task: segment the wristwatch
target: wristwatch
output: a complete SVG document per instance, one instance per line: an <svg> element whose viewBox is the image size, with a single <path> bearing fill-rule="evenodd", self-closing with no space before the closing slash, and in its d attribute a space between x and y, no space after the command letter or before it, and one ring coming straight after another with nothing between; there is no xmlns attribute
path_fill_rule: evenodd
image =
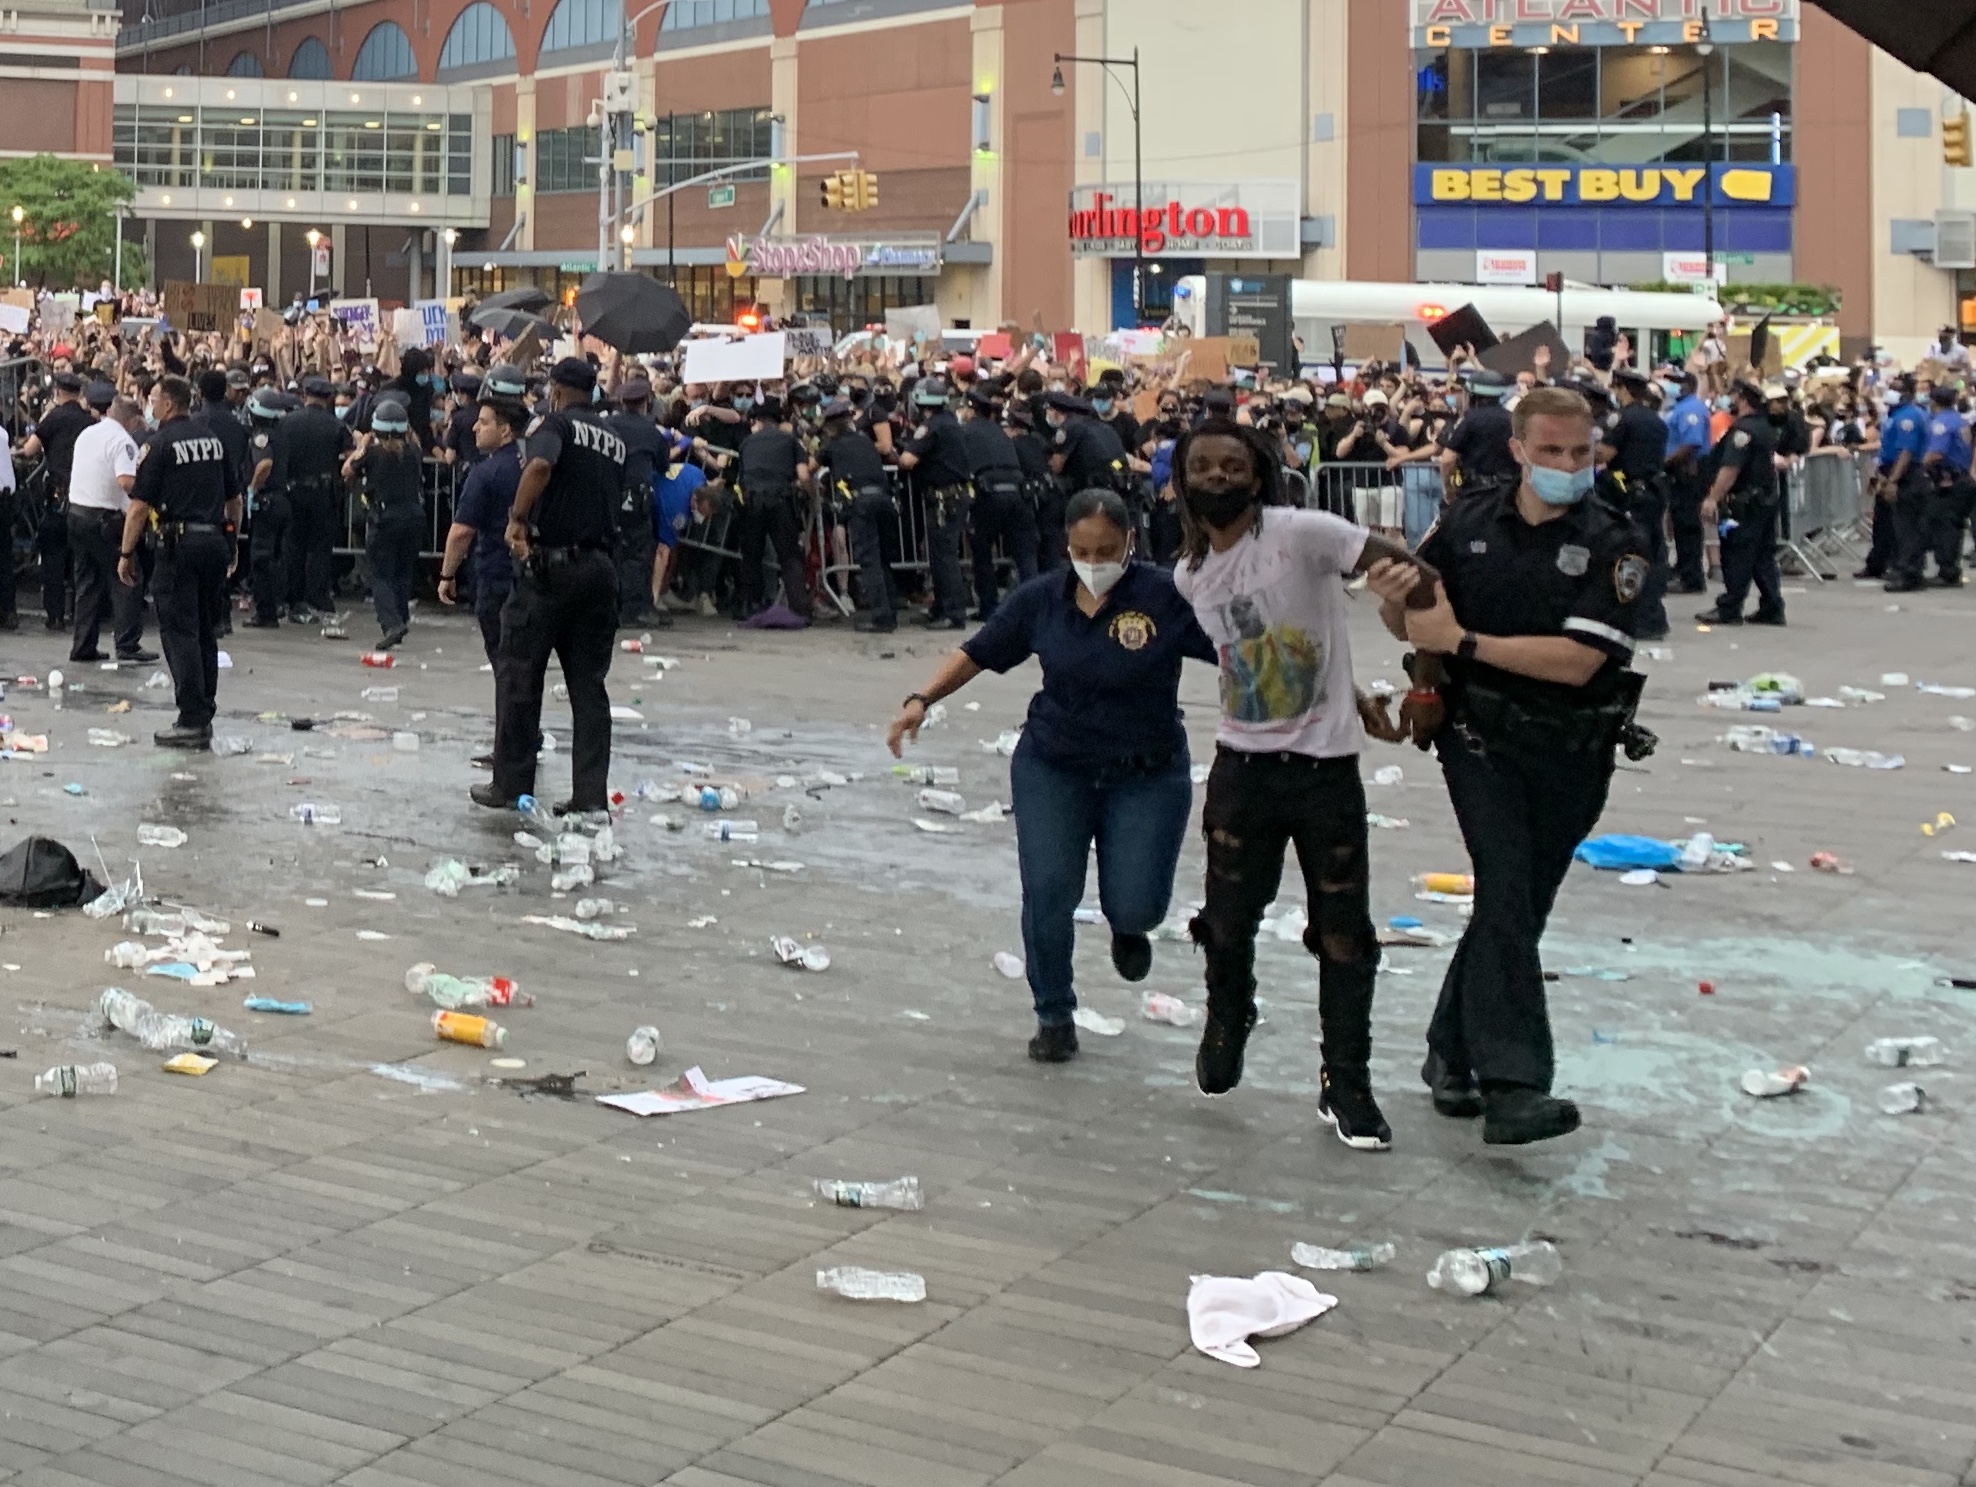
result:
<svg viewBox="0 0 1976 1487"><path fill-rule="evenodd" d="M1479 638L1473 630L1464 632L1456 650L1456 655L1465 661L1475 661Z"/></svg>
<svg viewBox="0 0 1976 1487"><path fill-rule="evenodd" d="M932 700L924 694L919 692L908 693L901 703L902 708L917 702L924 708L930 708L933 704Z"/></svg>

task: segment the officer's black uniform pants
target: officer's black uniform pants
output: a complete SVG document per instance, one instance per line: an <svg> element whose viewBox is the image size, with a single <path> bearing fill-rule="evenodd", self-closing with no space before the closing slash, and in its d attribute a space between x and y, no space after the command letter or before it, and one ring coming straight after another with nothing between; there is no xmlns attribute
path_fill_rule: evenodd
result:
<svg viewBox="0 0 1976 1487"><path fill-rule="evenodd" d="M288 571L283 561L283 549L291 523L290 502L284 491L258 495L251 525L249 549L251 588L257 617L264 622L276 619L281 608L295 599L295 592L290 588Z"/></svg>
<svg viewBox="0 0 1976 1487"><path fill-rule="evenodd" d="M1896 552L1891 574L1902 579L1919 580L1923 576L1931 537L1929 517L1933 490L1932 478L1916 463L1910 467L1897 486L1893 504L1895 527Z"/></svg>
<svg viewBox="0 0 1976 1487"><path fill-rule="evenodd" d="M1781 616L1784 610L1780 572L1776 554L1778 506L1773 502L1740 518L1732 531L1721 534L1719 540L1724 590L1717 603L1718 613L1731 616L1740 615L1753 581L1758 592L1758 613Z"/></svg>
<svg viewBox="0 0 1976 1487"><path fill-rule="evenodd" d="M1473 1073L1480 1081L1549 1090L1554 1072L1552 1041L1538 946L1557 893L1577 848L1601 815L1614 768L1610 749L1572 754L1517 754L1492 748L1483 756L1476 756L1447 728L1436 740L1450 797L1471 859L1475 881L1474 911L1446 974L1426 1041L1453 1074Z"/></svg>
<svg viewBox="0 0 1976 1487"><path fill-rule="evenodd" d="M51 629L65 625L69 616L71 554L66 516L68 504L66 498L52 499L45 508L38 534L40 554L42 595L46 626Z"/></svg>
<svg viewBox="0 0 1976 1487"><path fill-rule="evenodd" d="M976 599L983 621L990 617L998 604L998 582L994 546L999 541L1016 568L1018 584L1036 576L1036 535L1034 513L1022 491L1019 479L1012 477L1005 483L984 476L978 479L973 502L971 539Z"/></svg>
<svg viewBox="0 0 1976 1487"><path fill-rule="evenodd" d="M1673 577L1679 588L1692 592L1700 592L1706 588L1705 548L1701 509L1704 493L1699 479L1691 473L1672 476L1667 504L1674 545Z"/></svg>
<svg viewBox="0 0 1976 1487"><path fill-rule="evenodd" d="M782 582L784 604L806 620L813 610L801 544L803 525L794 488L749 490L739 510L740 591L741 613L744 618L766 607L763 562L768 544L773 544Z"/></svg>
<svg viewBox="0 0 1976 1487"><path fill-rule="evenodd" d="M1894 568L1898 550L1897 519L1893 492L1879 487L1876 476L1876 488L1872 503L1869 550L1863 565L1864 572L1871 577L1884 577Z"/></svg>
<svg viewBox="0 0 1976 1487"><path fill-rule="evenodd" d="M174 684L179 728L209 728L215 715L218 673L217 631L226 614L226 576L232 541L218 532L188 532L173 538L168 532L159 551L152 580L160 644Z"/></svg>
<svg viewBox="0 0 1976 1487"><path fill-rule="evenodd" d="M1336 1073L1364 1074L1370 1051L1369 1015L1380 952L1369 910L1369 868L1365 798L1356 755L1321 760L1298 754L1250 754L1218 746L1208 782L1202 820L1207 855L1205 905L1189 924L1192 937L1206 952L1207 996L1210 1012L1240 1028L1255 1000L1255 937L1264 910L1278 892L1287 846L1295 844L1311 910L1303 943L1319 959L1319 1005L1324 1063Z"/></svg>
<svg viewBox="0 0 1976 1487"><path fill-rule="evenodd" d="M890 490L879 485L860 489L851 499L846 525L853 558L859 570L862 603L875 621L886 622L896 620L897 597L893 576L885 557L884 531L889 526L896 535L897 508Z"/></svg>
<svg viewBox="0 0 1976 1487"><path fill-rule="evenodd" d="M327 485L298 485L289 491L290 514L287 560L291 600L323 614L334 613L334 600L331 583L331 567L339 493Z"/></svg>
<svg viewBox="0 0 1976 1487"><path fill-rule="evenodd" d="M497 711L493 784L509 799L534 792L544 678L552 652L560 662L573 716L571 805L580 811L607 809L612 725L605 679L612 659L617 625L616 580L611 554L597 549L552 566L524 565L503 610L499 647L495 662Z"/></svg>
<svg viewBox="0 0 1976 1487"><path fill-rule="evenodd" d="M943 620L966 620L968 604L966 581L961 564L961 549L969 514L969 493L965 487L955 486L927 493L924 499L929 567L933 590L931 617Z"/></svg>
<svg viewBox="0 0 1976 1487"><path fill-rule="evenodd" d="M0 622L13 623L17 620L17 582L14 539L19 517L19 494L17 489L0 490Z"/></svg>
<svg viewBox="0 0 1976 1487"><path fill-rule="evenodd" d="M117 575L125 517L121 511L71 506L68 518L70 546L76 568L76 598L71 660L97 653L101 627L106 617L112 621L115 654L123 657L139 649L142 630L142 590L122 584Z"/></svg>
<svg viewBox="0 0 1976 1487"><path fill-rule="evenodd" d="M626 625L642 624L653 611L652 579L656 542L652 526L650 490L628 491L623 499L630 509L620 509L616 564L620 623Z"/></svg>
<svg viewBox="0 0 1976 1487"><path fill-rule="evenodd" d="M1064 519L1068 496L1053 481L1037 505L1036 522L1038 535L1037 566L1039 572L1053 572L1068 565L1067 542Z"/></svg>
<svg viewBox="0 0 1976 1487"><path fill-rule="evenodd" d="M409 517L395 517L373 523L367 545L374 610L382 632L387 635L409 625L411 600L424 526L423 517L415 514Z"/></svg>
<svg viewBox="0 0 1976 1487"><path fill-rule="evenodd" d="M1667 497L1660 489L1650 488L1645 492L1634 495L1629 506L1629 518L1641 528L1646 540L1649 572L1637 606L1638 633L1649 636L1659 636L1669 630L1664 600L1669 584L1668 546L1665 533Z"/></svg>
<svg viewBox="0 0 1976 1487"><path fill-rule="evenodd" d="M501 617L511 590L506 582L498 586L476 570L473 599L475 615L489 663L498 665L498 654L502 623Z"/></svg>
<svg viewBox="0 0 1976 1487"><path fill-rule="evenodd" d="M1971 513L1971 503L1976 491L1966 475L1959 474L1946 483L1935 485L1929 494L1927 510L1928 543L1935 556L1939 576L1946 581L1954 581L1960 578L1966 532Z"/></svg>

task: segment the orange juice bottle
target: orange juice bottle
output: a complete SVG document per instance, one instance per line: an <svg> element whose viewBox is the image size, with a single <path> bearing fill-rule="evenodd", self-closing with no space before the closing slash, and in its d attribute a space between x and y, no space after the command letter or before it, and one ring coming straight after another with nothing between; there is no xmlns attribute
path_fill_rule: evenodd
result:
<svg viewBox="0 0 1976 1487"><path fill-rule="evenodd" d="M1416 875L1413 881L1416 887L1427 892L1436 892L1455 895L1472 895L1474 891L1473 875L1441 872L1430 872Z"/></svg>
<svg viewBox="0 0 1976 1487"><path fill-rule="evenodd" d="M484 1017L450 1010L440 1010L433 1013L432 1024L435 1033L440 1039L489 1048L503 1048L507 1039L507 1029Z"/></svg>

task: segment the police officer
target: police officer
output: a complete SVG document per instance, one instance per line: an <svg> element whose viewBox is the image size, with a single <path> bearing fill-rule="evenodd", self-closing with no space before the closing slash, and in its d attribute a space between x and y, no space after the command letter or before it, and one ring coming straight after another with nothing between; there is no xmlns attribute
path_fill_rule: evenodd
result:
<svg viewBox="0 0 1976 1487"><path fill-rule="evenodd" d="M620 624L628 626L669 626L670 616L654 608L651 586L655 543L652 508L656 471L668 450L668 442L651 415L652 386L645 377L632 377L619 388L620 410L609 414L604 422L624 440L627 451L624 488L618 511L618 543L616 554Z"/></svg>
<svg viewBox="0 0 1976 1487"><path fill-rule="evenodd" d="M274 462L271 478L287 495L290 511L285 550L291 623L307 624L332 615L331 562L337 523L343 511L341 465L354 443L349 426L332 412L335 390L324 377L310 375L302 384L304 407L280 421L273 444Z"/></svg>
<svg viewBox="0 0 1976 1487"><path fill-rule="evenodd" d="M249 432L239 410L247 395L248 381L245 371L237 368L230 372L210 367L199 373L196 382L200 404L193 415L221 439L234 466L237 485L244 492L251 474ZM230 602L223 611L220 633L226 635L232 633L232 607Z"/></svg>
<svg viewBox="0 0 1976 1487"><path fill-rule="evenodd" d="M934 601L923 623L929 629L965 630L968 607L965 581L960 561L961 541L968 521L970 464L967 445L960 425L948 407L948 387L942 377L923 377L915 384L912 402L923 420L916 435L906 442L898 459L899 468L911 472L916 495L923 504Z"/></svg>
<svg viewBox="0 0 1976 1487"><path fill-rule="evenodd" d="M177 716L174 726L153 735L160 746L190 749L208 748L217 705L218 631L226 609L225 584L234 559L234 537L241 515L241 486L224 444L205 421L191 418L192 388L183 378L169 374L153 386L152 405L159 427L138 467L122 533L118 579L133 589L140 582L139 546L155 512L160 544L152 579L160 642L175 688Z"/></svg>
<svg viewBox="0 0 1976 1487"><path fill-rule="evenodd" d="M1030 398L1011 399L1004 413L1005 426L1023 472L1023 491L1032 509L1037 535L1037 565L1039 573L1059 570L1068 563L1064 513L1068 500L1051 473L1049 446L1037 429Z"/></svg>
<svg viewBox="0 0 1976 1487"><path fill-rule="evenodd" d="M1016 570L1018 583L1028 581L1037 572L1035 514L1025 495L1022 463L1015 447L997 420L994 398L977 388L968 394L961 426L973 482L971 537L976 598L982 622L993 616L998 600L998 579L994 548L999 541Z"/></svg>
<svg viewBox="0 0 1976 1487"><path fill-rule="evenodd" d="M1925 454L1927 439L1927 414L1915 401L1916 387L1912 376L1902 375L1892 383L1897 399L1882 423L1875 479L1873 485L1874 504L1869 552L1863 568L1854 574L1855 578L1887 578L1898 571L1900 549L1898 508L1901 488L1907 484Z"/></svg>
<svg viewBox="0 0 1976 1487"><path fill-rule="evenodd" d="M590 410L596 369L582 357L558 360L550 374L549 408L528 424L521 477L506 531L508 547L517 562L516 584L503 610L496 674L497 707L493 780L471 790L471 799L485 807L512 808L521 795L534 793L543 681L552 651L561 663L572 712L572 793L566 813L607 811L612 724L605 680L612 657L617 619L616 574L612 556L628 452L621 438Z"/></svg>
<svg viewBox="0 0 1976 1487"><path fill-rule="evenodd" d="M464 370L451 374L448 385L453 395L442 441L443 457L463 475L483 457L475 431L483 379L476 371Z"/></svg>
<svg viewBox="0 0 1976 1487"><path fill-rule="evenodd" d="M1620 405L1616 417L1603 434L1597 453L1599 462L1612 479L1620 498L1619 508L1645 536L1651 572L1638 602L1637 639L1655 641L1667 637L1668 626L1663 599L1668 583L1667 548L1664 528L1667 503L1665 465L1669 429L1652 406L1649 379L1634 369L1622 369L1613 377Z"/></svg>
<svg viewBox="0 0 1976 1487"><path fill-rule="evenodd" d="M1614 771L1613 745L1628 728L1640 678L1625 668L1633 654L1636 607L1650 572L1643 536L1619 512L1587 496L1593 485L1595 426L1586 400L1565 388L1537 388L1518 402L1511 429L1522 478L1513 488L1456 500L1418 549L1420 558L1439 570L1443 587L1432 609L1404 608L1418 575L1400 563L1375 564L1369 575L1389 631L1413 641L1416 706L1446 674L1445 719L1433 734L1454 809L1474 860L1475 910L1441 987L1422 1074L1442 1115L1485 1118L1485 1143L1520 1144L1563 1135L1579 1126L1577 1106L1549 1095L1555 1066L1538 944L1575 849L1599 819Z"/></svg>
<svg viewBox="0 0 1976 1487"><path fill-rule="evenodd" d="M1131 481L1125 448L1111 424L1096 419L1092 404L1060 390L1049 394L1045 400L1046 418L1055 433L1050 466L1068 493L1093 488L1109 489L1123 496L1130 494Z"/></svg>
<svg viewBox="0 0 1976 1487"><path fill-rule="evenodd" d="M1946 587L1960 587L1963 551L1971 501L1971 436L1967 421L1957 408L1958 389L1952 384L1938 384L1931 389L1932 413L1929 424L1929 439L1923 458L1923 470L1930 483L1926 539L1935 553L1938 583Z"/></svg>
<svg viewBox="0 0 1976 1487"><path fill-rule="evenodd" d="M43 456L46 471L45 502L36 537L41 566L45 627L52 632L68 628L69 575L70 561L66 516L73 451L78 436L95 422L95 416L82 400L83 379L73 371L63 370L52 374L56 401L37 418L33 432L22 447L25 457Z"/></svg>
<svg viewBox="0 0 1976 1487"><path fill-rule="evenodd" d="M1467 380L1467 409L1441 440L1440 462L1447 490L1457 496L1492 493L1514 489L1520 477L1518 463L1510 448L1512 417L1501 401L1513 385L1498 373L1483 368Z"/></svg>
<svg viewBox="0 0 1976 1487"><path fill-rule="evenodd" d="M520 438L530 418L522 401L526 386L524 374L515 366L504 364L493 367L480 384L474 434L480 457L466 474L442 555L438 595L448 606L458 602L457 581L462 568L471 563L473 610L490 663L498 663L501 614L514 583L514 562L506 547L506 532L521 475Z"/></svg>
<svg viewBox="0 0 1976 1487"><path fill-rule="evenodd" d="M820 481L827 476L832 504L846 524L852 556L859 569L861 597L866 611L854 620L854 628L861 633L890 633L897 629L895 584L885 557L881 531L888 522L896 529L897 506L882 458L874 441L857 427L856 410L847 399L839 398L823 406L822 432L815 460Z"/></svg>
<svg viewBox="0 0 1976 1487"><path fill-rule="evenodd" d="M798 487L808 481L809 467L802 445L784 422L784 410L779 400L769 396L750 409L752 430L738 451L740 515L737 543L740 552L739 605L742 620L766 608L763 561L767 544L773 544L782 582L784 604L806 622L811 616L812 604L802 549L802 535L805 523Z"/></svg>
<svg viewBox="0 0 1976 1487"><path fill-rule="evenodd" d="M292 399L267 384L252 389L247 404L250 473L247 487L250 585L255 610L242 624L255 628L279 628L281 608L292 598L281 556L291 522L288 497L274 478L276 430L283 417L297 406Z"/></svg>
<svg viewBox="0 0 1976 1487"><path fill-rule="evenodd" d="M1775 462L1776 430L1768 416L1763 388L1741 381L1731 390L1736 420L1717 443L1710 460L1714 474L1701 512L1705 521L1717 521L1724 589L1715 606L1696 616L1702 623L1730 625L1744 624L1742 606L1753 578L1760 598L1749 622L1783 626L1785 615L1776 550L1780 496Z"/></svg>
<svg viewBox="0 0 1976 1487"><path fill-rule="evenodd" d="M1662 384L1663 397L1669 404L1665 417L1668 429L1666 468L1669 476L1668 507L1674 542L1674 587L1681 593L1706 593L1705 549L1700 512L1708 481L1705 466L1711 448L1709 406L1697 393L1697 381L1693 373L1682 371Z"/></svg>

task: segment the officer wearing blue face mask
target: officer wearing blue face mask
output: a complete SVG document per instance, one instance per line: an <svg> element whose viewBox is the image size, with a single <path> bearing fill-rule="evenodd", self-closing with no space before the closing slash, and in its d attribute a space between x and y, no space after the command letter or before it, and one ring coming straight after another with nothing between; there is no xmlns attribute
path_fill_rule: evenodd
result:
<svg viewBox="0 0 1976 1487"><path fill-rule="evenodd" d="M1424 1073L1437 1111L1453 1118L1488 1113L1487 1141L1503 1145L1550 1139L1579 1125L1578 1108L1549 1094L1555 1066L1537 943L1576 849L1602 813L1615 767L1614 744L1641 758L1652 745L1632 724L1642 677L1629 668L1650 567L1646 537L1626 517L1591 495L1596 431L1588 402L1576 392L1548 386L1525 395L1514 410L1512 443L1522 477L1513 488L1457 500L1420 546L1418 556L1440 573L1443 586L1434 608L1404 611L1404 632L1415 645L1414 688L1431 690L1445 670L1446 721L1434 738L1453 806L1471 853L1476 881L1474 914L1446 976L1428 1035L1430 1054Z"/></svg>
<svg viewBox="0 0 1976 1487"><path fill-rule="evenodd" d="M1766 413L1772 390L1741 381L1731 390L1736 420L1717 443L1712 457L1714 473L1702 506L1703 520L1717 522L1724 590L1713 607L1696 615L1701 624L1738 625L1745 623L1743 605L1753 581L1758 593L1758 605L1748 618L1750 623L1781 626L1786 622L1776 550L1781 499L1775 462L1778 432Z"/></svg>

